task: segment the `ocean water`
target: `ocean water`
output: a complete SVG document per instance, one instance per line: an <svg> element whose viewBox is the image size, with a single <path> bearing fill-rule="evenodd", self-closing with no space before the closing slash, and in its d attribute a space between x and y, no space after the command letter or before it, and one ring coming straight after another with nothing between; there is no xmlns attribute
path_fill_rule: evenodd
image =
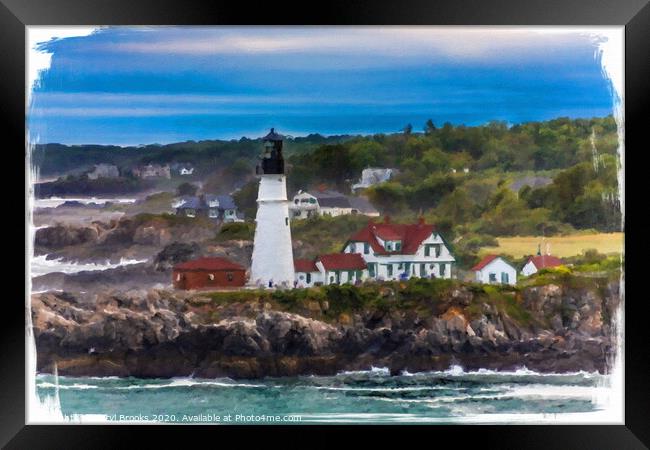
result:
<svg viewBox="0 0 650 450"><path fill-rule="evenodd" d="M294 424L317 423L379 423L518 422L517 418L530 417L551 420L572 417L588 422L591 414L603 409L601 400L608 389L609 377L595 373L541 374L525 369L509 372L487 371L465 372L458 366L445 371L390 376L387 369L343 373L333 376L309 376L250 380L178 378L174 379L158 379L75 377L55 377L51 375L37 375L36 390L41 402L57 398L63 416L68 418L91 417L92 421L107 422L117 421L153 423L162 422L181 423Z"/></svg>

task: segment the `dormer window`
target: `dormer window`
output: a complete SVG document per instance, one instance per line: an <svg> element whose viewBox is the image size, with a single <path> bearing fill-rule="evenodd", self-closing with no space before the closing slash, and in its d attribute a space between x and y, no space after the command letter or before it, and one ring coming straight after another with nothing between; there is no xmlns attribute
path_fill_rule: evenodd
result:
<svg viewBox="0 0 650 450"><path fill-rule="evenodd" d="M401 249L401 241L386 241L385 245L385 249L388 251L400 251Z"/></svg>

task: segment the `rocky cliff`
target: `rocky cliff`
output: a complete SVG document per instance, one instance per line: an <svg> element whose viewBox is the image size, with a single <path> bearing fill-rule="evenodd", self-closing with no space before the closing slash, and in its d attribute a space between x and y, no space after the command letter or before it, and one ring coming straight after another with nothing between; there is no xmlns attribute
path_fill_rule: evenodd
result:
<svg viewBox="0 0 650 450"><path fill-rule="evenodd" d="M337 287L281 292L242 291L227 293L189 293L166 290L81 295L62 293L35 294L32 299L32 313L37 349L39 371L52 372L55 362L61 375L163 377L184 376L249 378L306 374L332 374L344 370L361 370L376 366L389 367L392 373L447 369L451 364L458 364L469 370L484 368L503 370L524 366L541 372L606 371L615 347L611 320L619 304L618 282L600 281L576 286L553 284L531 286L518 290L502 290L447 282L443 289L428 281L423 285L387 284L363 288ZM426 296L426 300L417 300L413 292Z"/></svg>

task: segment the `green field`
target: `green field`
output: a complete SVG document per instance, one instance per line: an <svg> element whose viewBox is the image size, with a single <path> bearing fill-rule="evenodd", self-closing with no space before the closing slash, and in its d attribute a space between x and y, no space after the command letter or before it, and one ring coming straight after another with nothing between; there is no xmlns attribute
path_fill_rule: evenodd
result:
<svg viewBox="0 0 650 450"><path fill-rule="evenodd" d="M579 255L588 249L596 249L599 253L610 254L618 254L622 253L623 245L623 233L600 233L579 235L548 237L543 239L537 236L522 236L498 238L499 247L486 247L482 249L481 254L499 253L509 255L517 258L537 253L538 244L542 244L542 252L546 253L546 244L550 245L550 253L559 257L566 257Z"/></svg>

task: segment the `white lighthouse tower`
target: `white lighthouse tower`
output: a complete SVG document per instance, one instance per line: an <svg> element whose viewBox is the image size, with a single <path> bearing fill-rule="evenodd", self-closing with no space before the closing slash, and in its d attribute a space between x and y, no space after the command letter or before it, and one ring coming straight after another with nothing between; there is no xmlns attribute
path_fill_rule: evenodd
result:
<svg viewBox="0 0 650 450"><path fill-rule="evenodd" d="M282 153L283 137L272 128L269 134L263 138L264 148L261 163L257 168L257 173L260 177L257 204L258 202L250 282L256 285L287 287L292 287L294 282L294 271L292 245L286 185L286 178L284 172L284 161Z"/></svg>

